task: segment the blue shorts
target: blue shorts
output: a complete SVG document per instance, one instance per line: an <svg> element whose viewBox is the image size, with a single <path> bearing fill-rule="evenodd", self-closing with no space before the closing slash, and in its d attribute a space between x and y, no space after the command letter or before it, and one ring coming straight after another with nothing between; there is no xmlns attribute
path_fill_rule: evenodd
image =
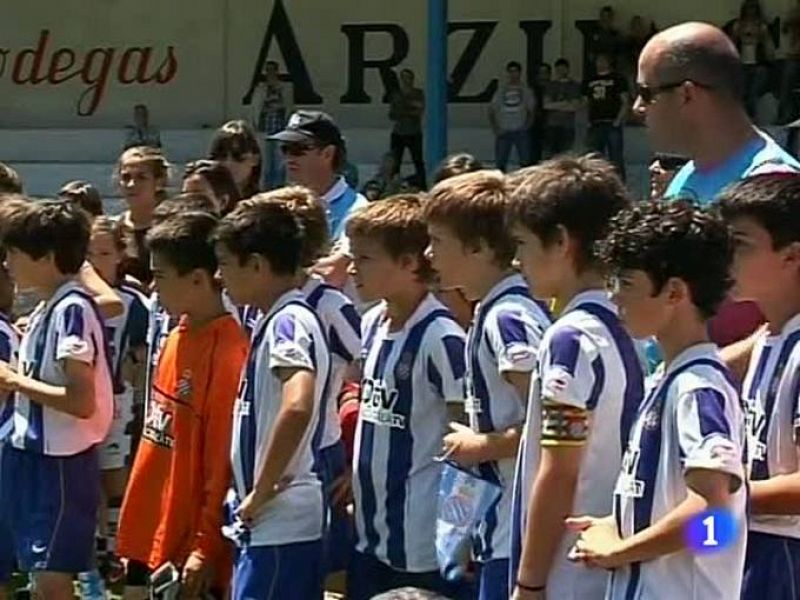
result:
<svg viewBox="0 0 800 600"><path fill-rule="evenodd" d="M320 600L322 596L321 562L322 558L322 542L318 540L277 546L248 546L239 550L235 567L231 596L232 600L276 600L285 598L295 600Z"/></svg>
<svg viewBox="0 0 800 600"><path fill-rule="evenodd" d="M379 594L402 588L414 588L430 591L449 598L461 600L474 597L471 587L465 583L452 583L445 581L438 571L420 572L399 571L384 563L373 556L359 552L354 552L350 562L347 578L347 600L368 600Z"/></svg>
<svg viewBox="0 0 800 600"><path fill-rule="evenodd" d="M800 600L800 539L749 531L748 536L741 600Z"/></svg>
<svg viewBox="0 0 800 600"><path fill-rule="evenodd" d="M23 571L46 571L68 573L77 573L93 570L95 562L95 536L101 485L98 455L95 447L73 456L57 457L19 450L7 445L2 452L0 499L10 531L19 568Z"/></svg>
<svg viewBox="0 0 800 600"><path fill-rule="evenodd" d="M478 596L478 600L506 600L510 597L509 584L509 579L510 559L496 559L482 563L478 563L478 585L479 591Z"/></svg>
<svg viewBox="0 0 800 600"><path fill-rule="evenodd" d="M354 527L351 519L347 513L332 506L330 502L334 481L347 471L347 461L344 443L340 440L334 444L319 451L317 466L319 477L322 483L326 505L325 516L325 530L323 538L323 574L345 570L354 545Z"/></svg>

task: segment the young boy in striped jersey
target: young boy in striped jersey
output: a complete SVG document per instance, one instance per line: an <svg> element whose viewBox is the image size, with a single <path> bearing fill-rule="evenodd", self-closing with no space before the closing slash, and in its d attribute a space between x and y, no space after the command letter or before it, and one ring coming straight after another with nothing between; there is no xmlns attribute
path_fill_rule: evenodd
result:
<svg viewBox="0 0 800 600"><path fill-rule="evenodd" d="M520 274L511 267L515 248L506 223L507 191L505 177L498 171L480 171L446 179L434 187L425 206L426 221L431 239L430 256L443 288L460 288L469 302L478 302L466 346L466 395L464 408L469 418L469 428L453 422L451 432L444 440L444 452L461 465L477 466L482 476L503 488L503 495L480 524L475 535L474 554L480 565L479 596L481 600L507 599L510 522L513 476L530 380L541 338L550 321L546 310L531 297L528 286Z"/></svg>
<svg viewBox="0 0 800 600"><path fill-rule="evenodd" d="M557 598L567 600L602 597L606 577L570 564L566 555L574 539L565 535L564 518L572 512L606 515L610 510L614 482L620 466L627 433L643 395L643 376L632 340L624 330L605 289L605 277L594 251L594 243L606 233L611 217L630 203L625 188L610 164L597 158L569 158L551 160L518 174L510 201L510 224L518 245L517 257L534 294L554 298L561 309L560 317L544 334L530 396L526 424L517 464L512 522L512 560L509 579L516 598Z"/></svg>
<svg viewBox="0 0 800 600"><path fill-rule="evenodd" d="M355 213L346 224L353 257L352 273L359 295L365 302L381 301L364 315L362 322L362 385L353 462L353 488L357 543L348 574L348 599L367 600L380 593L409 585L450 596L456 590L439 575L435 544L437 497L442 465L434 459L440 454L448 420L448 403L463 401L464 334L447 309L427 290L432 271L424 253L429 241L419 196L401 195L377 202Z"/></svg>
<svg viewBox="0 0 800 600"><path fill-rule="evenodd" d="M315 600L321 597L321 572L324 505L320 481L314 471L315 435L324 407L330 376L330 355L324 329L297 286L297 274L302 262L303 229L287 206L269 201L269 194L239 203L220 223L215 236L220 273L231 300L238 306L249 305L258 307L262 313L254 329L234 411L232 449L234 510L239 521L227 530L239 546L232 591L233 600L279 598Z"/></svg>
<svg viewBox="0 0 800 600"><path fill-rule="evenodd" d="M613 514L606 517L582 516L568 520L572 529L581 532L570 557L603 574L612 569L606 597L611 600L696 598L706 600L739 599L745 551L745 529L744 421L735 385L714 344L709 341L706 323L722 302L729 288L732 245L729 232L723 221L686 202L657 202L639 204L615 217L608 237L601 243L601 255L612 273L613 297L625 325L635 337L655 336L663 352L664 365L655 377L633 425L614 493ZM736 525L736 533L727 545L709 554L687 544L687 526L701 519L708 537L705 510L724 509Z"/></svg>
<svg viewBox="0 0 800 600"><path fill-rule="evenodd" d="M89 239L89 223L84 211L61 202L32 202L4 215L3 238L9 271L19 289L34 291L42 302L31 316L20 346L18 370L4 362L0 363L0 391L14 392L12 426L5 429L2 463L2 505L10 527L20 568L33 574L34 594L42 598L72 599L72 574L91 570L94 563L95 538L100 482L97 446L107 435L113 412L113 391L102 318L90 296L75 281L86 256Z"/></svg>
<svg viewBox="0 0 800 600"><path fill-rule="evenodd" d="M314 443L318 450L317 467L323 486L327 506L324 574L344 570L350 552L343 551L352 539L351 528L344 504L350 485L350 475L340 429L338 398L347 380L358 379L356 364L360 356L361 344L361 319L352 301L340 290L327 284L310 270L319 258L328 255L330 242L325 208L318 196L305 187L292 186L269 193L269 201L286 205L297 218L304 230L303 254L298 285L325 328L331 353L331 380L325 401L326 411L321 415Z"/></svg>
<svg viewBox="0 0 800 600"><path fill-rule="evenodd" d="M768 320L768 328L759 333L742 388L742 395L747 413L750 515L742 598L793 600L800 598L800 463L798 459L800 422L800 282L800 175L771 174L757 176L737 184L724 193L718 201L722 215L732 228L735 248L732 273L735 280L733 292L737 299L755 301Z"/></svg>

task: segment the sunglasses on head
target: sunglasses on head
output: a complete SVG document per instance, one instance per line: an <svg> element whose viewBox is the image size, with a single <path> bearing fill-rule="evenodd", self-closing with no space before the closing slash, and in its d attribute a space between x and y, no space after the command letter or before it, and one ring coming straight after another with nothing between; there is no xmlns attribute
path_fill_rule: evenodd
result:
<svg viewBox="0 0 800 600"><path fill-rule="evenodd" d="M709 89L712 87L691 79L684 79L679 81L652 86L636 83L636 96L645 104L651 104L656 100L657 96L663 93L682 86L686 83L690 83L698 87Z"/></svg>
<svg viewBox="0 0 800 600"><path fill-rule="evenodd" d="M293 156L297 157L302 156L309 152L315 148L315 146L306 144L298 143L289 143L287 144L281 144L280 149L282 153L287 156Z"/></svg>

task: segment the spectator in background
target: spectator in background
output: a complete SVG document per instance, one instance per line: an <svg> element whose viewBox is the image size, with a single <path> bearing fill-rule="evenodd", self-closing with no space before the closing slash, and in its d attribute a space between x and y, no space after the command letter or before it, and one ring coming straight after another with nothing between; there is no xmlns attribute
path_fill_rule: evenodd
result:
<svg viewBox="0 0 800 600"><path fill-rule="evenodd" d="M0 162L0 194L23 194L23 189L22 180L16 171L5 163Z"/></svg>
<svg viewBox="0 0 800 600"><path fill-rule="evenodd" d="M126 138L124 148L126 150L133 147L142 146L160 148L161 144L159 129L149 123L149 111L147 106L143 104L138 104L134 106L134 124L126 127Z"/></svg>
<svg viewBox="0 0 800 600"><path fill-rule="evenodd" d="M460 153L447 156L440 164L434 176L434 183L435 183L466 173L482 170L484 166L477 158L468 153Z"/></svg>
<svg viewBox="0 0 800 600"><path fill-rule="evenodd" d="M241 199L238 188L229 170L220 162L202 159L187 163L184 172L181 192L185 194L192 193L205 195L213 202L216 208L216 212L223 216L230 212Z"/></svg>
<svg viewBox="0 0 800 600"><path fill-rule="evenodd" d="M781 79L779 103L779 123L786 124L796 119L800 114L797 91L800 84L800 3L790 10L782 27L782 32L787 38L784 64Z"/></svg>
<svg viewBox="0 0 800 600"><path fill-rule="evenodd" d="M362 192L366 196L368 200L372 200L382 198L400 193L404 183L396 167L395 156L391 151L384 155L379 169L375 176L366 183Z"/></svg>
<svg viewBox="0 0 800 600"><path fill-rule="evenodd" d="M587 98L589 127L587 139L588 149L603 155L616 166L621 177L625 179L624 150L624 125L628 110L628 84L624 77L617 73L609 56L605 54L599 54L596 59L596 74L584 83L584 94Z"/></svg>
<svg viewBox="0 0 800 600"><path fill-rule="evenodd" d="M769 80L769 68L775 56L775 50L760 3L756 0L745 0L741 5L739 17L734 22L731 29L731 37L739 52L744 72L744 82L745 106L751 118L755 115L758 101L768 88Z"/></svg>
<svg viewBox="0 0 800 600"><path fill-rule="evenodd" d="M624 47L622 61L624 74L632 83L635 82L635 78L639 55L647 42L657 31L655 25L651 22L647 23L641 15L634 15L630 21L629 30L624 40Z"/></svg>
<svg viewBox="0 0 800 600"><path fill-rule="evenodd" d="M531 160L530 128L533 123L535 108L535 100L532 90L522 82L522 68L520 62L512 61L506 65L507 81L498 88L489 108L489 121L495 136L495 160L498 169L505 172L512 147L516 147L520 166L528 166Z"/></svg>
<svg viewBox="0 0 800 600"><path fill-rule="evenodd" d="M530 129L531 139L531 157L530 164L536 164L541 161L545 145L545 121L544 94L546 87L552 80L552 67L547 63L541 63L538 67L536 73L536 78L533 85L533 91L535 104L533 122Z"/></svg>
<svg viewBox="0 0 800 600"><path fill-rule="evenodd" d="M94 185L88 182L79 180L69 182L62 187L58 194L59 199L70 201L76 204L86 212L92 218L104 215L102 200L99 192Z"/></svg>
<svg viewBox="0 0 800 600"><path fill-rule="evenodd" d="M595 66L598 56L602 54L608 56L613 63L619 58L623 51L624 45L624 40L622 34L615 28L615 13L613 7L609 6L605 6L600 10L597 28L590 36L588 50L590 65Z"/></svg>
<svg viewBox="0 0 800 600"><path fill-rule="evenodd" d="M648 169L650 177L650 190L649 199L656 200L663 198L672 180L676 174L688 160L686 157L672 154L661 153L657 153L650 164Z"/></svg>
<svg viewBox="0 0 800 600"><path fill-rule="evenodd" d="M545 110L544 127L545 150L548 157L568 152L573 148L575 137L575 123L576 111L580 108L581 100L581 89L580 84L571 78L569 61L561 57L555 64L555 78L544 86L543 106Z"/></svg>
<svg viewBox="0 0 800 600"><path fill-rule="evenodd" d="M209 158L219 162L229 169L239 191L241 198L249 198L258 193L260 181L262 156L260 147L255 132L244 120L234 120L226 123L216 131L212 140L209 152Z"/></svg>
<svg viewBox="0 0 800 600"><path fill-rule="evenodd" d="M426 175L423 154L423 141L422 118L425 107L425 100L423 90L414 86L414 72L406 68L400 71L399 80L399 87L391 94L389 116L393 123L393 128L391 136L391 151L394 156L394 163L395 175L401 170L404 152L407 147L414 164L416 184L421 189L426 188Z"/></svg>
<svg viewBox="0 0 800 600"><path fill-rule="evenodd" d="M264 188L268 190L274 189L283 185L285 178L285 172L277 143L268 139L272 135L279 132L285 127L287 118L290 111L290 104L286 96L283 83L279 80L279 66L276 61L270 60L265 63L263 79L256 87L252 104L254 110L253 124L264 140L263 167L262 179Z"/></svg>

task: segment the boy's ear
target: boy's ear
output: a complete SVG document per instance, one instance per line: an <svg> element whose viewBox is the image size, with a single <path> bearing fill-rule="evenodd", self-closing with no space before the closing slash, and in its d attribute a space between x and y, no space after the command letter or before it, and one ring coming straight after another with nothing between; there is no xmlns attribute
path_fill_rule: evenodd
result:
<svg viewBox="0 0 800 600"><path fill-rule="evenodd" d="M580 254L580 249L578 240L571 236L566 228L562 225L557 225L556 228L557 231L548 245L549 249L558 251L558 256L565 257L569 256L574 258Z"/></svg>
<svg viewBox="0 0 800 600"><path fill-rule="evenodd" d="M409 253L403 253L397 258L396 262L403 270L407 270L413 272L418 271L420 267L420 263L419 259L416 255Z"/></svg>
<svg viewBox="0 0 800 600"><path fill-rule="evenodd" d="M784 260L792 266L800 266L800 242L792 242L782 249Z"/></svg>
<svg viewBox="0 0 800 600"><path fill-rule="evenodd" d="M685 281L676 277L672 277L667 280L662 289L661 294L665 294L669 304L674 306L686 300L691 301L691 292Z"/></svg>

